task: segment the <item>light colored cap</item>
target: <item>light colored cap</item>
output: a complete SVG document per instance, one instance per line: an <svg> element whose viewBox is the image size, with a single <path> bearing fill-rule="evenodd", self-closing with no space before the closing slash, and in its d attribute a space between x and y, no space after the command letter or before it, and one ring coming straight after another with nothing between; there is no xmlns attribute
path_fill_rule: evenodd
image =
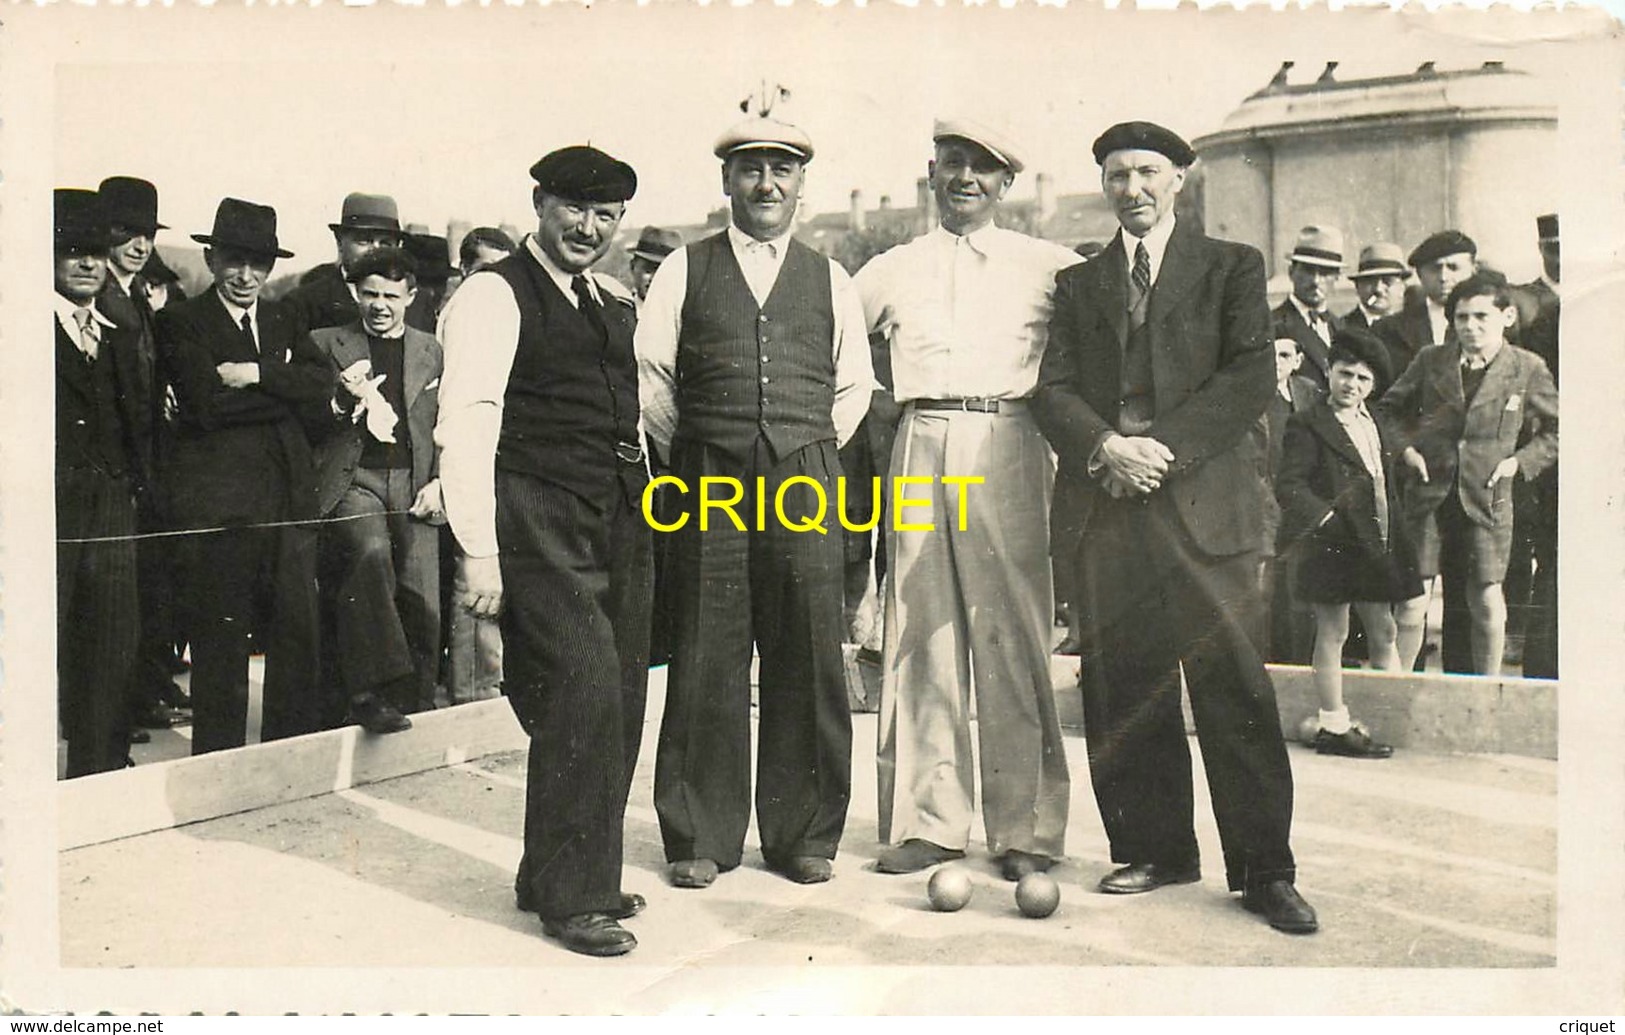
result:
<svg viewBox="0 0 1625 1035"><path fill-rule="evenodd" d="M1344 264L1343 234L1337 229L1314 226L1307 226L1300 230L1295 246L1288 256L1289 261L1325 268L1341 269Z"/></svg>
<svg viewBox="0 0 1625 1035"><path fill-rule="evenodd" d="M732 154L749 150L775 150L785 152L804 162L810 162L814 152L812 142L806 133L798 127L769 117L755 116L734 124L719 137L714 146L714 153L718 158L725 159Z"/></svg>
<svg viewBox="0 0 1625 1035"><path fill-rule="evenodd" d="M1018 155L1020 148L1013 143L1008 135L996 129L968 119L955 117L935 119L933 131L933 142L939 142L945 138L958 138L967 140L982 147L1013 172L1018 173L1023 172L1024 164Z"/></svg>

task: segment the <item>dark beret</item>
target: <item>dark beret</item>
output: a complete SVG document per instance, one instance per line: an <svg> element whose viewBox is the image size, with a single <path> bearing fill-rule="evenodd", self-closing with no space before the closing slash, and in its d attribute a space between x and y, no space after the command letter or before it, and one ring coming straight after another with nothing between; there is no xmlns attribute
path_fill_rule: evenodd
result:
<svg viewBox="0 0 1625 1035"><path fill-rule="evenodd" d="M1390 365L1387 347L1381 339L1366 329L1344 326L1334 332L1329 355L1329 363L1336 363L1341 359L1346 361L1351 359L1363 363L1371 369L1376 383L1376 392L1380 393L1390 381Z"/></svg>
<svg viewBox="0 0 1625 1035"><path fill-rule="evenodd" d="M575 145L556 150L546 155L531 167L530 174L543 192L576 201L603 203L625 201L635 195L638 178L631 166L591 146Z"/></svg>
<svg viewBox="0 0 1625 1035"><path fill-rule="evenodd" d="M1477 252L1476 244L1471 238L1457 230L1445 230L1429 236L1411 252L1407 261L1414 268L1422 266L1449 255L1464 253L1475 256Z"/></svg>
<svg viewBox="0 0 1625 1035"><path fill-rule="evenodd" d="M1121 150L1147 150L1162 154L1179 167L1189 167L1197 157L1189 144L1172 131L1153 123L1142 121L1117 123L1105 131L1094 142L1092 150L1097 164L1103 165L1109 153Z"/></svg>

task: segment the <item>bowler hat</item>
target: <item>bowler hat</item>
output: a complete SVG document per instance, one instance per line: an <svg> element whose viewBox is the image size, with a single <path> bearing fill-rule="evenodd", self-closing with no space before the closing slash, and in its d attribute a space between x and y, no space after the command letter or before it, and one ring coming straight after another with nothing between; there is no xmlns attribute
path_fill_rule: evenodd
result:
<svg viewBox="0 0 1625 1035"><path fill-rule="evenodd" d="M276 211L271 207L229 197L219 202L211 234L190 234L195 241L217 248L231 248L259 256L292 257L293 253L280 248L276 233Z"/></svg>
<svg viewBox="0 0 1625 1035"><path fill-rule="evenodd" d="M110 227L104 204L97 192L82 189L58 188L53 192L54 222L54 243L56 250L105 255L110 247Z"/></svg>
<svg viewBox="0 0 1625 1035"><path fill-rule="evenodd" d="M1120 150L1146 150L1161 153L1177 166L1189 167L1197 157L1189 144L1172 131L1154 123L1143 121L1130 121L1116 124L1104 131L1093 143L1092 152L1097 164L1104 165L1107 155Z"/></svg>
<svg viewBox="0 0 1625 1035"><path fill-rule="evenodd" d="M335 232L343 230L383 230L399 233L401 229L396 202L391 196L354 192L346 196L342 204L340 222L328 225Z"/></svg>
<svg viewBox="0 0 1625 1035"><path fill-rule="evenodd" d="M683 244L682 237L678 232L653 226L645 226L630 254L658 265L668 255Z"/></svg>
<svg viewBox="0 0 1625 1035"><path fill-rule="evenodd" d="M180 277L164 260L160 252L154 248L141 272L143 278L150 284L174 284L179 282Z"/></svg>
<svg viewBox="0 0 1625 1035"><path fill-rule="evenodd" d="M933 143L949 138L956 138L966 140L981 147L1012 172L1021 173L1025 165L1016 152L1020 150L1003 131L963 118L953 117L935 120L933 130Z"/></svg>
<svg viewBox="0 0 1625 1035"><path fill-rule="evenodd" d="M1390 376L1390 363L1387 348L1383 341L1367 329L1350 326L1341 326L1334 332L1329 357L1331 363L1337 362L1341 352L1371 368L1376 383L1374 395L1386 389Z"/></svg>
<svg viewBox="0 0 1625 1035"><path fill-rule="evenodd" d="M158 204L156 188L151 182L134 177L114 176L103 180L98 189L110 223L151 236L158 230L167 228L157 217Z"/></svg>
<svg viewBox="0 0 1625 1035"><path fill-rule="evenodd" d="M715 142L713 152L717 157L725 160L734 153L752 150L776 150L789 154L804 163L812 161L814 150L810 137L799 127L765 116L753 116L730 126Z"/></svg>
<svg viewBox="0 0 1625 1035"><path fill-rule="evenodd" d="M1361 250L1356 271L1351 275L1351 279L1358 280L1369 277L1393 275L1408 278L1411 272L1405 262L1404 253L1399 245L1387 242L1378 242L1366 246Z"/></svg>
<svg viewBox="0 0 1625 1035"><path fill-rule="evenodd" d="M1477 252L1476 244L1471 238L1457 230L1446 230L1435 233L1427 238L1411 252L1407 261L1413 268L1426 265L1446 256L1465 253L1476 257Z"/></svg>
<svg viewBox="0 0 1625 1035"><path fill-rule="evenodd" d="M1551 241L1557 241L1559 237L1559 223L1557 214L1545 214L1536 217L1538 238L1542 242Z"/></svg>
<svg viewBox="0 0 1625 1035"><path fill-rule="evenodd" d="M1342 234L1339 229L1305 225L1299 232L1294 248L1288 256L1289 261L1317 267L1341 270L1344 263Z"/></svg>
<svg viewBox="0 0 1625 1035"><path fill-rule="evenodd" d="M631 166L594 147L583 145L573 145L552 151L532 165L529 171L541 191L556 197L591 203L623 202L635 195L638 179Z"/></svg>
<svg viewBox="0 0 1625 1035"><path fill-rule="evenodd" d="M414 261L417 275L421 281L438 282L448 280L451 275L460 273L459 269L449 262L449 246L447 238L440 235L411 233L405 236L404 250Z"/></svg>

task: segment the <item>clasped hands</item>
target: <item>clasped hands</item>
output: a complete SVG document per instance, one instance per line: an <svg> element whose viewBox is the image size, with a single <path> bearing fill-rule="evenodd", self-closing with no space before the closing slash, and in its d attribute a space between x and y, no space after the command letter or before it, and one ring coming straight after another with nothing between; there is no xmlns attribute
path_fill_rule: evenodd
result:
<svg viewBox="0 0 1625 1035"><path fill-rule="evenodd" d="M1114 435L1107 438L1099 447L1097 457L1105 470L1100 483L1112 497L1119 499L1150 494L1159 488L1167 475L1175 458L1166 445L1151 437Z"/></svg>

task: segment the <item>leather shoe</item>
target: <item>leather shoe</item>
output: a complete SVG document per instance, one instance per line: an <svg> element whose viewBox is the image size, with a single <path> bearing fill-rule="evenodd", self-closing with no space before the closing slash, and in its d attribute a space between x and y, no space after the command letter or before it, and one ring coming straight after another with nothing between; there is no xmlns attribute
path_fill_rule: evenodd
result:
<svg viewBox="0 0 1625 1035"><path fill-rule="evenodd" d="M1005 880L1018 882L1031 873L1048 871L1054 864L1054 860L1047 856L1015 849L1011 849L1003 853L999 858L1000 871Z"/></svg>
<svg viewBox="0 0 1625 1035"><path fill-rule="evenodd" d="M944 847L920 838L909 838L897 845L885 847L877 858L876 868L879 872L891 874L903 874L921 871L944 862L964 858L964 851Z"/></svg>
<svg viewBox="0 0 1625 1035"><path fill-rule="evenodd" d="M790 856L788 857L767 859L769 868L789 880L799 884L815 884L829 881L833 875L832 862L828 859L815 856Z"/></svg>
<svg viewBox="0 0 1625 1035"><path fill-rule="evenodd" d="M409 730L412 726L411 721L392 706L374 697L352 701L348 718L349 724L359 725L368 733L383 735Z"/></svg>
<svg viewBox="0 0 1625 1035"><path fill-rule="evenodd" d="M669 878L672 885L681 888L707 888L717 879L719 871L718 863L709 859L700 858L672 862L669 867Z"/></svg>
<svg viewBox="0 0 1625 1035"><path fill-rule="evenodd" d="M137 727L132 727L128 730L127 739L129 744L146 744L150 743L152 738L150 732L145 729Z"/></svg>
<svg viewBox="0 0 1625 1035"><path fill-rule="evenodd" d="M1069 632L1051 652L1056 655L1067 656L1081 656L1081 642Z"/></svg>
<svg viewBox="0 0 1625 1035"><path fill-rule="evenodd" d="M1199 866L1178 867L1151 863L1137 863L1124 866L1108 874L1099 881L1098 888L1101 892L1112 894L1137 894L1151 891L1164 885L1194 883L1200 880Z"/></svg>
<svg viewBox="0 0 1625 1035"><path fill-rule="evenodd" d="M616 921L628 919L642 912L646 908L647 900L640 894L623 892L620 896L620 903L617 908L605 911L603 914ZM527 884L515 888L516 906L520 911L537 912L539 908Z"/></svg>
<svg viewBox="0 0 1625 1035"><path fill-rule="evenodd" d="M1296 890L1292 881L1276 880L1245 890L1242 900L1243 907L1249 911L1263 916L1272 928L1288 933L1301 934L1313 933L1318 930L1318 921L1315 911Z"/></svg>
<svg viewBox="0 0 1625 1035"><path fill-rule="evenodd" d="M132 726L147 729L170 729L173 724L173 718L166 708L155 703L150 705L137 708L131 716L130 721Z"/></svg>
<svg viewBox="0 0 1625 1035"><path fill-rule="evenodd" d="M1321 728L1315 736L1314 746L1318 754L1358 758L1379 759L1391 757L1393 750L1391 746L1374 741L1367 732L1355 724L1344 734L1333 734Z"/></svg>
<svg viewBox="0 0 1625 1035"><path fill-rule="evenodd" d="M542 925L544 934L559 941L564 947L574 952L597 957L619 956L629 952L638 945L635 937L606 913L585 913L552 920L543 918Z"/></svg>

